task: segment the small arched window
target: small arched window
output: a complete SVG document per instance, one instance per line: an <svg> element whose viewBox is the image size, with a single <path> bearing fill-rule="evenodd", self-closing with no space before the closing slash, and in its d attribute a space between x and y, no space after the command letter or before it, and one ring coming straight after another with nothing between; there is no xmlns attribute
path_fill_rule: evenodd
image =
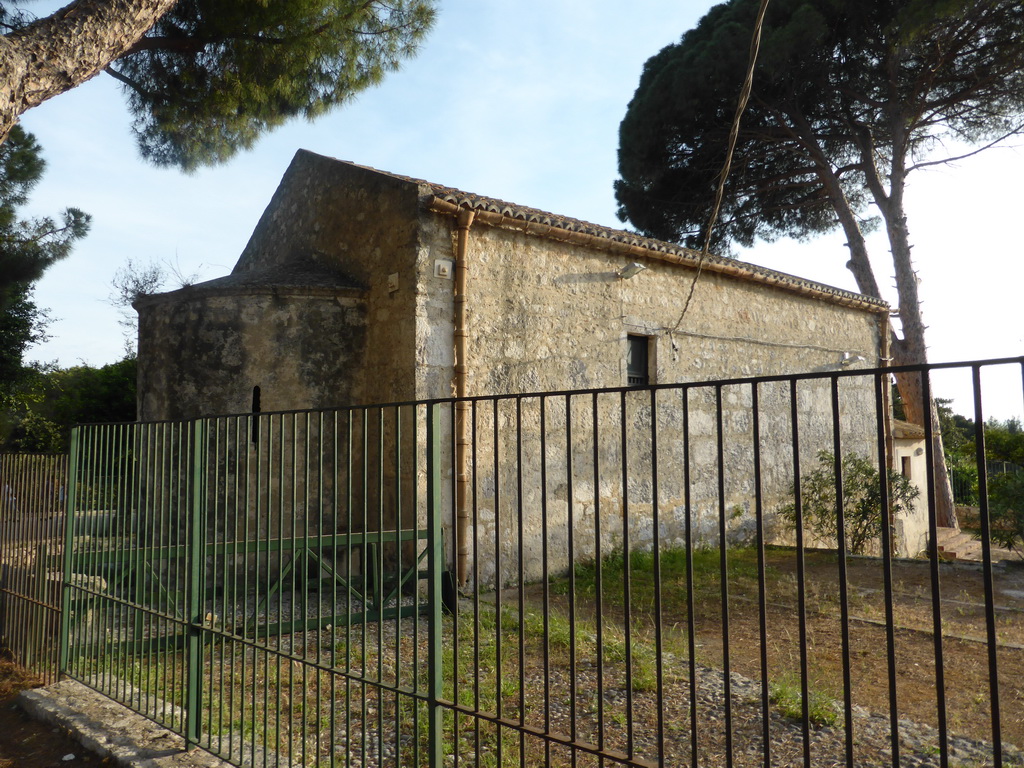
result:
<svg viewBox="0 0 1024 768"><path fill-rule="evenodd" d="M254 445L258 443L259 435L259 415L261 411L261 389L257 384L252 391L251 417L251 440Z"/></svg>
<svg viewBox="0 0 1024 768"><path fill-rule="evenodd" d="M645 386L650 383L649 366L649 337L640 335L628 334L627 339L626 362L627 386Z"/></svg>

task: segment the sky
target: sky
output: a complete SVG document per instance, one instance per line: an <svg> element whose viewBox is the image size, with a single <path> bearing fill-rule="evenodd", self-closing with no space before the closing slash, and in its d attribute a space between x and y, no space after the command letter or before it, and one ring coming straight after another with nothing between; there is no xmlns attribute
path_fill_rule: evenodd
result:
<svg viewBox="0 0 1024 768"><path fill-rule="evenodd" d="M607 226L626 228L616 217L612 184L617 176L618 128L646 60L691 28L714 3L709 0L524 0L511 4L488 0L440 0L437 23L414 59L348 105L313 123L296 121L266 136L256 147L223 165L189 174L148 165L137 155L119 86L103 75L24 114L22 123L41 143L49 167L25 213L51 216L72 205L93 215L92 231L68 259L53 266L36 286L36 303L51 310L50 340L29 350L28 360L99 366L120 359L126 349L117 311L109 302L114 274L130 260L137 265L156 263L185 279L209 279L229 273L296 150L302 149ZM1021 315L1024 240L1020 233L1024 148L996 148L954 165L910 176L907 209L933 363L1024 355L1024 324ZM841 234L805 242L777 241L737 253L740 259L838 287L856 291ZM985 376L986 414L1002 418L1024 414L1019 367ZM935 394L953 398L956 411L971 414L970 390L964 376L936 378ZM874 236L869 243L882 291L892 288L891 261L884 237ZM895 306L895 290L884 296Z"/></svg>

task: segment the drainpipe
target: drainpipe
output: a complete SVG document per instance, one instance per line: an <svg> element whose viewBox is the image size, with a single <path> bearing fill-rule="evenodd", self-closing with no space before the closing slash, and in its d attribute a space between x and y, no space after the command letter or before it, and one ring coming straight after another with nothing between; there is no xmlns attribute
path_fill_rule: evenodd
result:
<svg viewBox="0 0 1024 768"><path fill-rule="evenodd" d="M462 399L468 396L467 338L467 258L469 231L476 213L469 209L460 209L457 214L457 236L455 260L455 282L454 293L455 395L457 399L455 416L456 462L456 527L457 577L459 585L466 584L469 549L468 538L470 515L468 500L470 479L468 466L470 405Z"/></svg>

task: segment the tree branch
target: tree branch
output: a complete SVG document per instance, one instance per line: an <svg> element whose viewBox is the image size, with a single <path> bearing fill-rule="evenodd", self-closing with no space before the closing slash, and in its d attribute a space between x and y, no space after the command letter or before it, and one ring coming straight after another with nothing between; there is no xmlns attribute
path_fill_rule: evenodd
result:
<svg viewBox="0 0 1024 768"><path fill-rule="evenodd" d="M1024 133L1024 124L1021 124L987 144L967 153L961 155L949 157L943 159L923 162L912 165L907 168L907 173L923 168L936 165L943 165L957 162L969 158L995 146L1012 137Z"/></svg>
<svg viewBox="0 0 1024 768"><path fill-rule="evenodd" d="M847 237L847 244L851 257L847 265L853 274L861 292L875 298L881 298L881 293L870 262L864 237L852 208L839 180L825 152L817 140L814 132L802 114L793 110L784 114L776 108L770 108L782 126L791 130L794 136L806 150L815 167L823 188L836 214L839 223Z"/></svg>
<svg viewBox="0 0 1024 768"><path fill-rule="evenodd" d="M31 108L92 78L127 50L174 5L175 0L78 0L49 16L38 20L0 39L0 81L6 85L0 91L0 140L4 139L21 114Z"/></svg>
<svg viewBox="0 0 1024 768"><path fill-rule="evenodd" d="M228 38L217 40L210 38L184 37L180 38L145 36L136 42L131 48L124 52L123 57L147 51L165 51L183 53L199 53L209 44L222 41Z"/></svg>
<svg viewBox="0 0 1024 768"><path fill-rule="evenodd" d="M153 95L143 88L141 84L125 75L111 65L104 68L104 72L123 84L140 95Z"/></svg>

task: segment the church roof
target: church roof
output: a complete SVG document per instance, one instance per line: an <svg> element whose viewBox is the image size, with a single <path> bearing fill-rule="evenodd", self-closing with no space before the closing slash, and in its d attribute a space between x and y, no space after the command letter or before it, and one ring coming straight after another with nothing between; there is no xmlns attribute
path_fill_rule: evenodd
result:
<svg viewBox="0 0 1024 768"><path fill-rule="evenodd" d="M313 256L273 265L263 269L234 272L225 276L183 287L177 290L140 297L135 305L152 301L177 300L211 294L269 293L284 294L315 295L322 293L335 296L340 290L361 293L366 289L343 272L321 264Z"/></svg>
<svg viewBox="0 0 1024 768"><path fill-rule="evenodd" d="M633 256L686 265L754 281L881 313L888 312L889 305L881 300L735 259L709 254L702 258L700 252L680 245L642 236L634 232L608 227L487 196L467 192L440 184L389 172L347 161L324 157L301 149L300 154L382 175L420 186L425 207L440 213L452 213L460 209L475 211L478 219L495 226L522 230L531 234L552 239L585 243L591 247L626 252Z"/></svg>

